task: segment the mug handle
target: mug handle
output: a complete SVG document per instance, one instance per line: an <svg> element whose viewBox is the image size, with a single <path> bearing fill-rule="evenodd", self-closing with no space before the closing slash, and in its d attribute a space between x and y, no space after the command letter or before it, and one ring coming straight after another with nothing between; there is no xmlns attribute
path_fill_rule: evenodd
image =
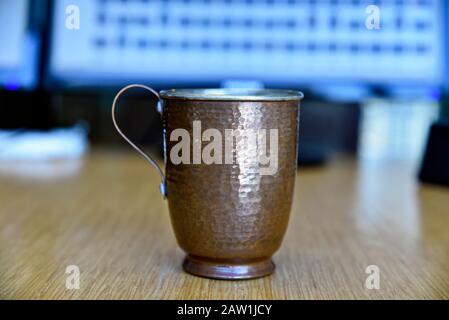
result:
<svg viewBox="0 0 449 320"><path fill-rule="evenodd" d="M121 95L131 88L140 88L145 89L150 92L157 97L158 101L157 111L162 115L163 109L163 101L157 92L153 89L147 86L139 84L131 84L121 89L116 95L113 101L111 113L112 113L112 120L115 127L118 132L123 138L127 142L147 160L158 172L161 178L160 187L160 191L165 200L167 197L167 189L166 178L162 170L153 158L144 152L138 147L122 132L117 123L115 116L115 111L117 102Z"/></svg>

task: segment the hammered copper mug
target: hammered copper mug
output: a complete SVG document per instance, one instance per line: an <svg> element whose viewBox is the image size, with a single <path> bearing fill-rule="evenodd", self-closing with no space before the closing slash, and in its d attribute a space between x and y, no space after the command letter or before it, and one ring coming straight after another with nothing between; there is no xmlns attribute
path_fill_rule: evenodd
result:
<svg viewBox="0 0 449 320"><path fill-rule="evenodd" d="M160 95L152 89L143 85L131 85L122 89L114 99L112 110L113 121L119 133L158 170L161 177L160 193L167 199L172 224L178 244L187 254L183 264L184 270L191 274L218 279L250 279L270 275L276 269L271 258L280 246L287 227L292 201L296 172L298 145L299 105L303 96L301 92L286 90L187 89L160 91ZM163 120L165 174L153 159L142 151L121 132L115 120L115 106L120 95L130 88L143 88L153 93L159 99L158 108ZM251 158L260 155L257 148L266 140L248 139L249 133L263 130L277 133L277 139L269 142L278 148L262 148L263 152L277 153L277 167L268 174L261 174L261 163ZM219 163L218 149L211 153L216 163L205 163L200 156L213 137L219 140L215 146L226 145L226 140L231 140L226 154L220 156L228 159ZM179 132L189 134L191 145L178 154L192 162L172 161L171 156L179 150ZM202 133L208 133L206 137L198 135L198 126L200 122ZM222 132L222 138L217 134Z"/></svg>

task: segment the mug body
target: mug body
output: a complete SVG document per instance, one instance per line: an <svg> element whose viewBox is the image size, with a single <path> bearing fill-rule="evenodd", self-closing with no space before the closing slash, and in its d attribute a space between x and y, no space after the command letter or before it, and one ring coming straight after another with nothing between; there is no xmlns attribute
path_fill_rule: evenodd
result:
<svg viewBox="0 0 449 320"><path fill-rule="evenodd" d="M166 161L167 196L171 220L178 244L187 254L183 267L187 272L206 277L226 279L243 279L264 276L273 272L274 266L271 258L280 246L287 227L292 202L297 163L299 116L299 105L302 94L294 91L276 90L198 90L163 90L160 95L164 100L163 112Z"/></svg>

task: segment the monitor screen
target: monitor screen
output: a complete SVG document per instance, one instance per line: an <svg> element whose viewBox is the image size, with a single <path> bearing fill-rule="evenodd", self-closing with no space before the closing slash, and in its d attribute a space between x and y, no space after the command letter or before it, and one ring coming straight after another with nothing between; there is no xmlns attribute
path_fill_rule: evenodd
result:
<svg viewBox="0 0 449 320"><path fill-rule="evenodd" d="M0 38L3 42L0 46L0 88L9 90L24 89L32 89L37 85L38 77L39 51L39 45L38 38L34 32L28 28L30 8L30 1L26 0L0 0Z"/></svg>
<svg viewBox="0 0 449 320"><path fill-rule="evenodd" d="M333 0L314 1L196 0L151 1L135 0L57 0L54 7L50 68L51 78L67 85L77 86L92 85L96 86L121 84L139 80L154 84L180 84L211 83L229 80L255 80L270 85L296 85L343 82L393 85L412 84L438 85L442 82L444 66L444 40L443 0L397 1L362 1ZM76 15L80 18L77 25Z"/></svg>

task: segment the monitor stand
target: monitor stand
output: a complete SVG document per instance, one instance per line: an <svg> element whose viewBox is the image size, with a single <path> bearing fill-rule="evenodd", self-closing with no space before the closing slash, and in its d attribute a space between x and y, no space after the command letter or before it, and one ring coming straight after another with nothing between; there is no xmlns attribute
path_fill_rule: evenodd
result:
<svg viewBox="0 0 449 320"><path fill-rule="evenodd" d="M361 107L359 103L355 102L336 102L310 96L302 101L300 116L299 149L299 155L298 162L299 166L312 166L325 164L332 154L345 154L356 155L358 149L360 118L361 120Z"/></svg>

